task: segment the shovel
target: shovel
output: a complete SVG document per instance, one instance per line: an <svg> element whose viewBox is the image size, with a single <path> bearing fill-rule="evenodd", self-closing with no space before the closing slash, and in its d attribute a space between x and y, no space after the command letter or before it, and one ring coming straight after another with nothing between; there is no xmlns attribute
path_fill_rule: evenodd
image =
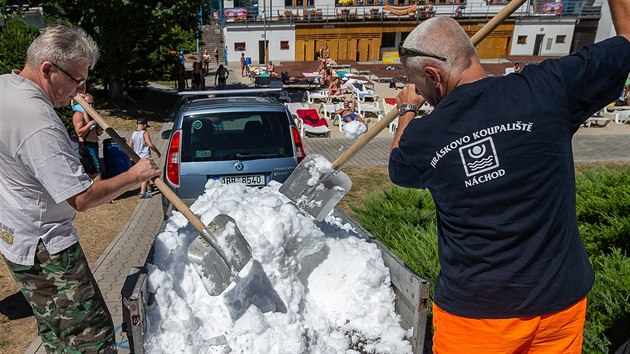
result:
<svg viewBox="0 0 630 354"><path fill-rule="evenodd" d="M204 285L209 294L213 296L221 294L232 282L237 274L251 259L251 248L239 230L234 219L224 214L219 214L206 226L166 184L161 178L157 177L153 181L165 197L180 211L199 233L188 249L188 257L190 262L201 275ZM141 159L118 134L81 96L76 96L75 99L84 109L126 153L132 161L137 162Z"/></svg>
<svg viewBox="0 0 630 354"><path fill-rule="evenodd" d="M318 221L323 220L350 189L352 184L350 178L343 172L338 169L352 158L362 148L398 117L397 109L392 109L384 118L379 121L358 139L328 167L326 158L316 154L310 154L299 164L288 178L282 185L279 190L299 207L311 215ZM472 43L476 46L504 20L525 3L526 0L513 0L500 11L471 38Z"/></svg>

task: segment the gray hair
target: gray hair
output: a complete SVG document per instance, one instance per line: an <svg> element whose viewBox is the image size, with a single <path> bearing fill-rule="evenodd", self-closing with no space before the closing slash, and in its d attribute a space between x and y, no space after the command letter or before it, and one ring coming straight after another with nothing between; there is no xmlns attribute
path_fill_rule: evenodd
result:
<svg viewBox="0 0 630 354"><path fill-rule="evenodd" d="M50 61L61 67L65 67L71 62L75 62L84 65L88 65L90 69L93 68L99 56L97 43L82 29L77 27L70 27L62 25L53 25L45 28L39 36L32 42L27 51L26 65L36 67L45 61Z"/></svg>
<svg viewBox="0 0 630 354"><path fill-rule="evenodd" d="M405 57L401 58L401 62L406 66L412 64L412 66L422 68L429 64L457 75L470 66L473 59L478 56L470 39L464 30L456 20L448 17L435 17L424 21L420 24L409 34L404 43L405 48L414 49L437 55L446 58L447 62L443 62L436 59L425 57Z"/></svg>

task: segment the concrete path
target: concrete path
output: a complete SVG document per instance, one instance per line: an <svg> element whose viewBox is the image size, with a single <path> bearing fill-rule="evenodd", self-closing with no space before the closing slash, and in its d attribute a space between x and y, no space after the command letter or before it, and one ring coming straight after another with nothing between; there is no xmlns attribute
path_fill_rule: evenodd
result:
<svg viewBox="0 0 630 354"><path fill-rule="evenodd" d="M152 198L141 200L121 232L112 242L93 266L93 271L110 309L117 332L117 339L120 353L129 353L126 338L121 332L122 314L122 307L120 294L125 278L132 267L139 267L144 264L153 240L162 222L161 197L157 195ZM604 128L581 128L573 139L575 162L630 161L630 124L620 125L613 123ZM354 157L346 166L387 166L388 154L393 136L388 131L383 131ZM318 153L333 161L351 142L338 132L338 127L331 127L333 131L333 138L304 138L304 143L307 153ZM227 84L248 84L249 78L241 78L239 67L230 67L231 73ZM38 337L25 353L46 353ZM166 151L167 141L157 138L153 140L161 151ZM383 92L381 97L393 97L392 93ZM169 125L165 123L163 129L168 129Z"/></svg>

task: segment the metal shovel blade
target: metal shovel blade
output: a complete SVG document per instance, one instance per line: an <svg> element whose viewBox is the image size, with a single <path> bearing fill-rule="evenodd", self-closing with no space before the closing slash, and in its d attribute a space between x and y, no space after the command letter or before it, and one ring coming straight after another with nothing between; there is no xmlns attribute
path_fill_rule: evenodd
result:
<svg viewBox="0 0 630 354"><path fill-rule="evenodd" d="M189 246L188 251L188 257L191 263L200 274L205 287L208 293L213 296L221 294L234 280L234 279L251 259L251 250L249 245L238 228L234 219L224 214L218 214Z"/></svg>
<svg viewBox="0 0 630 354"><path fill-rule="evenodd" d="M325 159L322 155L310 154L299 164L288 178L278 190L286 196L299 207L311 215L318 221L323 220L335 206L351 188L352 182L348 176L343 172L339 170L331 170L320 175L314 171L314 166L318 165L318 159Z"/></svg>

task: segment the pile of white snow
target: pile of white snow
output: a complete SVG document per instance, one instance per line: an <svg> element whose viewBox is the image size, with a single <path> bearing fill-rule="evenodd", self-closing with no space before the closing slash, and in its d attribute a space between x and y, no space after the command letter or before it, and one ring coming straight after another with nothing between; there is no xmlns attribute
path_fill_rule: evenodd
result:
<svg viewBox="0 0 630 354"><path fill-rule="evenodd" d="M412 333L400 328L400 319L394 309L394 293L390 286L390 278L379 248L356 235L349 224L342 225L341 220L332 216L319 223L300 210L278 191L280 184L275 183L263 188L250 188L240 184L223 185L216 181L208 181L205 193L190 207L206 225L218 214L226 214L235 219L238 228L251 246L253 260L240 273L236 281L219 296L209 296L198 273L187 260L187 247L198 235L179 212L170 218L164 231L155 238L152 264L148 265L149 289L154 295L154 300L147 310L148 329L145 335L145 350L149 353L327 353L412 353L411 345L405 338Z"/></svg>

